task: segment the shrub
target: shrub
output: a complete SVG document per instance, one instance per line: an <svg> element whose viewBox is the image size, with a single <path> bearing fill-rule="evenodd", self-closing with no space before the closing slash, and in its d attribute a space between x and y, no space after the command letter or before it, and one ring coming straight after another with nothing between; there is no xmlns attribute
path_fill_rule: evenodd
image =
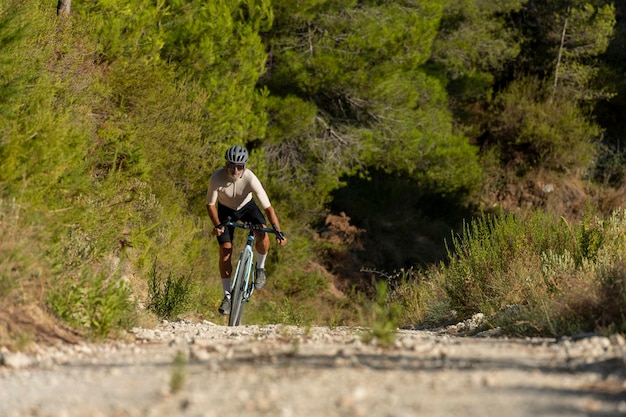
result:
<svg viewBox="0 0 626 417"><path fill-rule="evenodd" d="M549 248L556 248L560 253L567 248L569 231L559 225L559 220L540 212L535 212L525 217L508 214L503 214L493 217L484 216L466 225L462 236L453 237L449 262L443 269L445 291L450 298L453 306L462 315L470 315L477 312L493 314L506 305L522 303L527 300L535 285L545 285L535 277L541 276L541 254Z"/></svg>
<svg viewBox="0 0 626 417"><path fill-rule="evenodd" d="M594 324L606 331L626 333L626 260L621 259L601 273L600 277L601 281L598 303L598 310L595 316Z"/></svg>
<svg viewBox="0 0 626 417"><path fill-rule="evenodd" d="M20 226L20 215L21 207L14 201L7 201L0 199L0 236L3 236L0 240L0 298L5 302L11 295L14 290L20 285L20 281L31 272L30 270L35 258L33 252L35 249L35 243L32 238L34 231L32 227Z"/></svg>
<svg viewBox="0 0 626 417"><path fill-rule="evenodd" d="M623 331L625 325L626 265L626 213L619 210L605 220L590 212L582 219L571 225L562 219L539 211L525 216L510 214L478 219L467 225L462 236L454 238L454 250L447 265L441 265L437 273L441 278L433 284L443 286L450 308L458 312L461 320L479 311L491 317L491 325L504 327L509 333L520 334L559 335L593 331Z"/></svg>
<svg viewBox="0 0 626 417"><path fill-rule="evenodd" d="M190 276L181 275L177 276L170 272L165 278L159 273L155 262L151 270L149 277L149 300L147 308L153 312L161 319L173 319L178 317L187 311L190 305L191 281Z"/></svg>
<svg viewBox="0 0 626 417"><path fill-rule="evenodd" d="M376 285L376 293L375 300L364 307L364 321L369 325L370 329L362 335L362 339L366 342L376 340L381 346L388 347L394 343L396 337L398 322L400 311L399 305L388 300L388 284L384 281L379 281Z"/></svg>
<svg viewBox="0 0 626 417"><path fill-rule="evenodd" d="M403 269L385 278L389 284L388 297L389 302L396 305L399 313L398 324L414 326L424 323L432 324L443 321L450 312L450 305L449 300L442 288L438 283L440 276L436 268L430 268L425 270Z"/></svg>
<svg viewBox="0 0 626 417"><path fill-rule="evenodd" d="M91 275L86 272L74 279L59 279L54 288L48 295L48 304L57 316L76 328L86 330L89 336L100 338L108 336L112 331L119 329L126 329L135 324L136 316L135 311L136 307L131 298L131 290L126 281L109 279L103 274Z"/></svg>
<svg viewBox="0 0 626 417"><path fill-rule="evenodd" d="M600 128L588 120L574 101L562 99L557 103L547 98L544 86L536 79L524 79L511 83L510 87L496 98L493 111L495 115L491 127L491 138L500 150L500 154L507 157L503 162L516 167L520 172L530 169L541 168L554 171L569 171L585 173L592 166L596 149L593 141L600 137Z"/></svg>

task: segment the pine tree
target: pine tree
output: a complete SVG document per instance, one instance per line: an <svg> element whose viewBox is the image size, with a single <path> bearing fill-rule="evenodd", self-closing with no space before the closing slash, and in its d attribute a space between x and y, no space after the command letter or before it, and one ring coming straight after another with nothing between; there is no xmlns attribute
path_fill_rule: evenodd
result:
<svg viewBox="0 0 626 417"><path fill-rule="evenodd" d="M342 175L372 169L408 174L418 183L447 191L467 187L476 182L479 171L474 152L465 138L454 131L445 90L439 79L426 71L425 64L429 59L446 1L321 1L277 1L275 7L275 27L264 37L269 46L271 66L263 82L273 97L271 112L273 118L286 114L293 118L298 116L289 110L296 106L307 109L295 125L300 129L274 130L269 154L277 164L299 175L304 173L305 182L316 190L323 204L330 191L339 186ZM289 184L277 184L278 188L286 189Z"/></svg>

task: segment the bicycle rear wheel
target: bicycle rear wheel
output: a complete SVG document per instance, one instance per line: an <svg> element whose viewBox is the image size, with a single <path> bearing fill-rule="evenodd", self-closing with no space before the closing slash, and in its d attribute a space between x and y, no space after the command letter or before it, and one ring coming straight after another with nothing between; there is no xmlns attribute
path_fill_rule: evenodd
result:
<svg viewBox="0 0 626 417"><path fill-rule="evenodd" d="M244 306L244 301L246 286L246 274L249 269L247 265L250 261L250 254L246 251L244 251L240 259L236 277L235 278L235 285L231 294L231 309L229 317L229 326L239 326L242 318Z"/></svg>

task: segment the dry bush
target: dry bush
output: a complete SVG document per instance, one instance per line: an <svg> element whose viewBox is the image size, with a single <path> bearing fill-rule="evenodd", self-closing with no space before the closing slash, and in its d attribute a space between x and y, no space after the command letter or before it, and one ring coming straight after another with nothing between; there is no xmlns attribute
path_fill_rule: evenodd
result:
<svg viewBox="0 0 626 417"><path fill-rule="evenodd" d="M326 218L324 227L318 234L319 241L323 243L326 248L326 257L328 268L338 277L335 284L339 290L343 292L349 289L349 287L356 284L359 287L367 287L369 282L360 282L364 279L363 274L359 273L361 267L357 255L358 251L363 249L361 237L366 231L358 228L350 223L350 218L343 211L339 215L329 214Z"/></svg>

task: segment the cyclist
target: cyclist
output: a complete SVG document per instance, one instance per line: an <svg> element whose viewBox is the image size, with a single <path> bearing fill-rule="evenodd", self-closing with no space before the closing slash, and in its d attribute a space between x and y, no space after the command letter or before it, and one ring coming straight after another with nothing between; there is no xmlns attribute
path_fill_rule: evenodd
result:
<svg viewBox="0 0 626 417"><path fill-rule="evenodd" d="M246 169L245 165L248 161L249 155L244 147L236 145L230 147L225 154L225 166L221 168L211 175L206 198L206 205L209 217L214 225L213 233L217 238L219 245L219 269L224 293L224 297L218 310L222 314L228 314L230 310L230 292L232 269L232 242L235 227L220 226L230 218L233 221L241 220L266 227L266 219L253 198L253 194L259 202L271 224L279 233L277 237L277 243L283 247L288 241L280 231L279 221L265 190L258 178L250 169ZM268 234L263 232L255 232L255 247L257 254L255 289L262 289L266 282L267 275L265 269L265 263L269 249L270 241Z"/></svg>

